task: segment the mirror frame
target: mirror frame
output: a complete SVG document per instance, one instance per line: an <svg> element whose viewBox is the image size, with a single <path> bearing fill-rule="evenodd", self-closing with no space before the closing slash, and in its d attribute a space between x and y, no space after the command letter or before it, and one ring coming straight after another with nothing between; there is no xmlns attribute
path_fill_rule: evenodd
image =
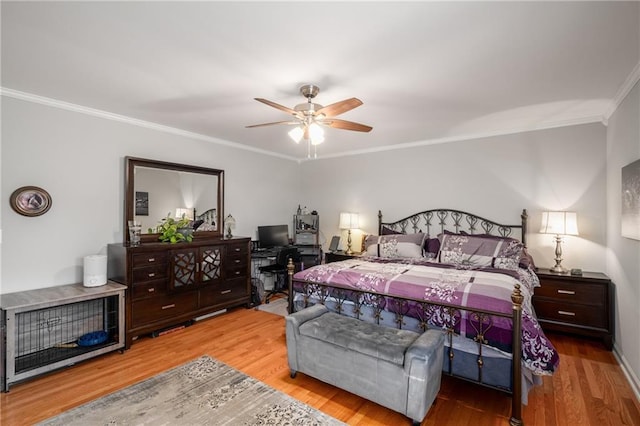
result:
<svg viewBox="0 0 640 426"><path fill-rule="evenodd" d="M135 205L135 167L141 167L152 168L182 172L187 172L211 175L218 177L217 194L217 219L216 223L219 224L217 231L200 231L193 234L194 239L219 238L223 237L223 231L222 220L224 216L224 170L153 160L126 156L125 159L125 192L124 209L123 238L125 245L129 245L130 241L128 229L128 221L134 219ZM159 242L158 238L160 234L156 233L148 234L141 234L141 243Z"/></svg>

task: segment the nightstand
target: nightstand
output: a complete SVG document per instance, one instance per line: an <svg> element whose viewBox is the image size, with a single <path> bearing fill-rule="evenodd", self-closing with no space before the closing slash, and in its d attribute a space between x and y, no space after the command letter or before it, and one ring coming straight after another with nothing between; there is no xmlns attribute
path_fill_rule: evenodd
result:
<svg viewBox="0 0 640 426"><path fill-rule="evenodd" d="M325 263L330 263L354 258L359 257L363 254L361 253L357 253L347 254L343 251L338 251L334 252L329 252L325 253Z"/></svg>
<svg viewBox="0 0 640 426"><path fill-rule="evenodd" d="M612 282L605 274L594 272L585 272L580 276L553 273L548 270L539 268L536 272L539 278L541 286L536 288L533 298L533 306L543 329L570 333L585 336L601 338L609 351L613 346L614 323L613 316L613 295L614 287Z"/></svg>

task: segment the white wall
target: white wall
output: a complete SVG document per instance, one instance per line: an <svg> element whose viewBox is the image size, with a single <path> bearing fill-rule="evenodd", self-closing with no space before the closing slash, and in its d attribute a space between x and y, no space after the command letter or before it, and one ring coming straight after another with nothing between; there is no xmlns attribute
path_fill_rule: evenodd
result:
<svg viewBox="0 0 640 426"><path fill-rule="evenodd" d="M124 156L130 156L225 169L225 214L231 213L237 220L236 234L255 238L256 226L266 223L289 223L295 208L293 201L298 190L299 165L292 161L111 120L2 96L2 204L2 262L0 294L78 282L82 282L82 264L84 256L105 251L107 243L122 242L124 186ZM27 185L40 186L49 192L53 200L52 208L42 217L25 217L14 212L8 203L9 196L16 188Z"/></svg>
<svg viewBox="0 0 640 426"><path fill-rule="evenodd" d="M636 393L640 395L640 316L640 241L621 237L621 170L625 165L640 159L640 83L636 83L634 88L627 96L610 119L607 134L607 248L607 272L616 286L616 311L615 349L634 385Z"/></svg>
<svg viewBox="0 0 640 426"><path fill-rule="evenodd" d="M528 246L538 266L554 266L555 244L552 236L539 234L541 210L554 209L576 210L578 214L580 237L567 237L563 245L563 266L595 271L605 271L606 129L602 124L590 124L451 143L308 162L302 164L303 204L320 211L322 233L329 242L331 235L339 235L338 220L340 211L360 212L362 220L362 232L377 233L377 213L380 208L386 220L396 220L428 208L454 208L510 224L519 224L521 209L526 208L529 214ZM354 236L354 247L360 239Z"/></svg>

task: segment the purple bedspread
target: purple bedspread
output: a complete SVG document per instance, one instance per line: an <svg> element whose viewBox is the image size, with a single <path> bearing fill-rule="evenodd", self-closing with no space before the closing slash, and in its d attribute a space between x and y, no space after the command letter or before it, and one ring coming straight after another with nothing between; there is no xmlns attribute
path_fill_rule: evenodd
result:
<svg viewBox="0 0 640 426"><path fill-rule="evenodd" d="M559 360L558 353L544 334L532 312L531 301L534 286L539 284L536 274L528 268L514 271L487 268L475 269L458 269L431 261L416 259L385 259L368 257L320 265L295 273L294 280L334 284L362 290L470 308L477 308L511 315L512 309L511 295L515 284L520 284L524 298L522 314L522 353L523 365L535 374L552 374L558 366ZM512 334L512 322L510 318L494 317L484 335L489 345L510 353ZM460 311L460 318L455 327L455 332L470 338L476 337L478 325L466 311ZM427 319L432 325L443 327L442 311L434 308ZM407 315L416 316L417 310L408 310Z"/></svg>

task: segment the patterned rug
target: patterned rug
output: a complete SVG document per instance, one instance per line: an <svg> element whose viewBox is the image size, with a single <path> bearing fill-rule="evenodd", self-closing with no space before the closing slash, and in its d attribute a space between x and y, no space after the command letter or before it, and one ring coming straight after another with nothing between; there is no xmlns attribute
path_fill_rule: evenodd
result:
<svg viewBox="0 0 640 426"><path fill-rule="evenodd" d="M212 425L344 425L337 420L218 361L203 355L198 359L185 364L44 421L42 425Z"/></svg>

